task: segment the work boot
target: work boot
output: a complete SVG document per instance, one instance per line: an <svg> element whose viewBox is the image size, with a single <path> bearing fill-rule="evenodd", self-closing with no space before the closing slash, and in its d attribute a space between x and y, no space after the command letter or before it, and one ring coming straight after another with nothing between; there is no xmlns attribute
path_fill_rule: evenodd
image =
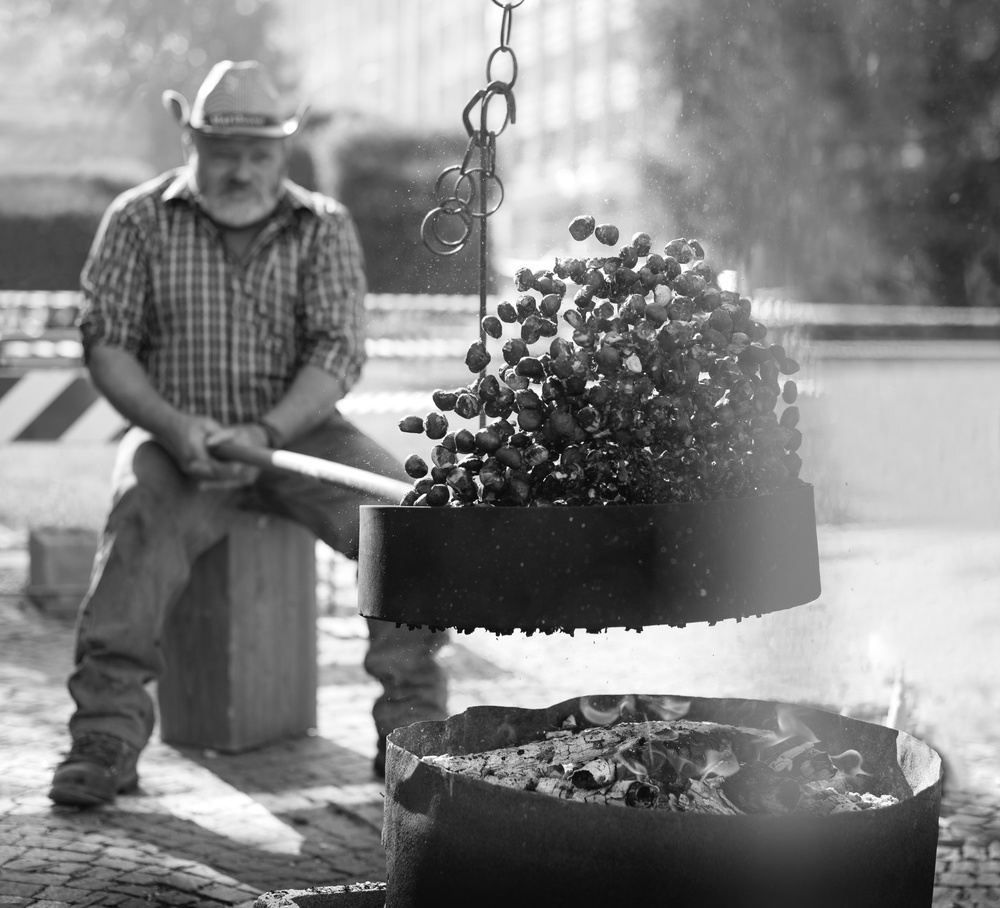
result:
<svg viewBox="0 0 1000 908"><path fill-rule="evenodd" d="M118 793L134 790L138 784L136 765L139 751L127 742L111 735L91 733L74 740L69 754L56 768L49 797L56 804L80 807L88 807L112 803Z"/></svg>

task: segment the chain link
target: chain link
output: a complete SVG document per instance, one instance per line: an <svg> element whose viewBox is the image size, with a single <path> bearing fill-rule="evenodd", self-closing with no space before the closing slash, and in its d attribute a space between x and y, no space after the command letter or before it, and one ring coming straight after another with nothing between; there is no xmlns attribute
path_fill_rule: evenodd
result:
<svg viewBox="0 0 1000 908"><path fill-rule="evenodd" d="M517 58L509 44L514 11L524 0L491 1L503 11L498 45L490 52L486 66L486 86L475 93L463 111L462 117L469 141L462 164L446 168L439 176L435 186L436 207L427 213L421 225L422 241L431 252L443 256L456 254L466 246L472 235L473 225L478 222L480 230L480 271L481 297L485 297L486 270L485 251L486 219L497 211L505 197L503 183L495 172L496 154L496 137L516 120L516 110L513 89L518 73ZM490 104L498 97L502 97L504 105L503 119L498 129L490 130L488 124ZM493 74L494 63L499 54L510 59L510 78L506 81ZM478 106L478 127L473 121Z"/></svg>

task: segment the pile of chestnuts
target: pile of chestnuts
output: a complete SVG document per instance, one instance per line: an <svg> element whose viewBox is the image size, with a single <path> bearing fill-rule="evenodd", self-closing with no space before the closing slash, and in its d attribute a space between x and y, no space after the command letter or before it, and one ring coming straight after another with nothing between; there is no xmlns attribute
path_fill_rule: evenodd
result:
<svg viewBox="0 0 1000 908"><path fill-rule="evenodd" d="M469 347L465 365L478 376L466 386L433 392L434 413L401 419L399 429L434 440L429 463L414 453L404 465L415 482L400 504L424 506L518 506L651 504L733 498L772 493L799 482L801 436L793 375L800 368L780 345L766 343L767 328L753 317L750 299L721 288L698 240L673 239L657 254L649 235L641 232L607 256L556 258L552 270L519 269L515 276L517 299L502 302L481 322L484 336L502 343L503 363L495 375L486 370L494 360L482 338ZM619 229L580 215L568 227L574 240L592 237L608 248L618 245ZM479 419L480 429L449 430L449 411L466 420Z"/></svg>

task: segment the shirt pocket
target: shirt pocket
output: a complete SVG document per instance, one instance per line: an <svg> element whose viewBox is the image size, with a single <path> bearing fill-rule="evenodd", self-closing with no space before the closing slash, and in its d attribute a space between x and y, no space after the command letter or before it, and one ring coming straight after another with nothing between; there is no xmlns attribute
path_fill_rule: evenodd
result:
<svg viewBox="0 0 1000 908"><path fill-rule="evenodd" d="M281 277L279 269L269 267L257 276L250 276L243 289L250 301L248 308L251 320L249 330L259 348L271 356L281 360L280 367L285 367L294 360L296 339L295 316L297 295L295 282Z"/></svg>

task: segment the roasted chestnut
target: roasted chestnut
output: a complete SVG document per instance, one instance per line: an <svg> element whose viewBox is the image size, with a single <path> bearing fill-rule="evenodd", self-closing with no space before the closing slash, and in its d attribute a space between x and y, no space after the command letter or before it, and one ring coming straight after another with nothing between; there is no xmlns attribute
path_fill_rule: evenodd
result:
<svg viewBox="0 0 1000 908"><path fill-rule="evenodd" d="M400 431L407 433L419 434L424 432L424 421L422 417L410 415L400 420L398 424Z"/></svg>
<svg viewBox="0 0 1000 908"><path fill-rule="evenodd" d="M595 228L594 234L597 240L605 245L612 246L618 243L619 237L619 230L615 225L609 224L602 224Z"/></svg>
<svg viewBox="0 0 1000 908"><path fill-rule="evenodd" d="M581 241L586 239L594 232L596 221L592 216L587 215L585 216L578 216L573 219L569 226L569 231L574 240Z"/></svg>
<svg viewBox="0 0 1000 908"><path fill-rule="evenodd" d="M427 437L433 440L442 439L448 431L448 422L446 417L440 413L430 412L424 420L425 430Z"/></svg>
<svg viewBox="0 0 1000 908"><path fill-rule="evenodd" d="M401 503L415 506L524 505L658 503L765 494L797 481L801 466L797 383L781 379L800 370L781 344L764 345L768 328L754 317L751 299L721 288L698 240L678 237L653 254L651 236L640 231L614 254L556 259L552 270L521 268L515 273L516 302L502 301L480 324L484 336L500 341L506 329L515 335L504 341L499 376L486 373L491 358L483 339L469 347L465 365L480 375L465 388L435 390L432 396L436 408L470 419L484 414L495 421L475 433L465 428L449 434L447 419L440 413L401 419L399 429L438 440L430 455L431 467L415 454L403 466L417 482ZM586 215L574 219L569 230L577 240L594 236L603 246L618 244L618 229ZM562 307L567 278L579 286L571 307ZM541 338L554 338L543 353L529 352ZM571 335L559 335L559 312ZM775 411L779 400L786 404L779 416Z"/></svg>
<svg viewBox="0 0 1000 908"><path fill-rule="evenodd" d="M408 457L404 463L404 470L411 478L419 479L426 476L428 472L428 465L419 455L413 454Z"/></svg>

